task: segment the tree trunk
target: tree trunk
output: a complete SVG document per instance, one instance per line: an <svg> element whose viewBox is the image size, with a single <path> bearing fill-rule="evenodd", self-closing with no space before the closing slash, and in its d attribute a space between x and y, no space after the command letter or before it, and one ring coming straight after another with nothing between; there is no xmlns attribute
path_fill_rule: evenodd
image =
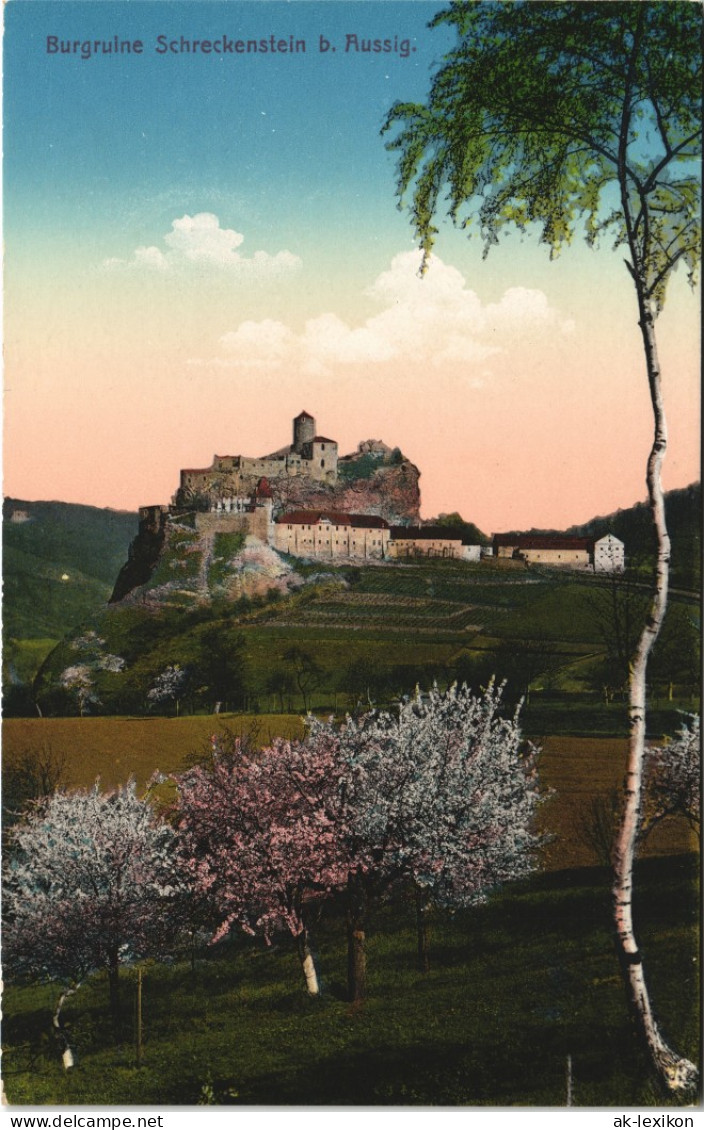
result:
<svg viewBox="0 0 704 1130"><path fill-rule="evenodd" d="M137 972L136 1018L136 1066L141 1068L142 1064L143 1036L142 1007L143 969L140 967Z"/></svg>
<svg viewBox="0 0 704 1130"><path fill-rule="evenodd" d="M354 1002L364 999L366 992L366 940L365 931L366 909L366 894L362 878L358 875L351 875L348 881L347 930L348 952L348 993L350 1001Z"/></svg>
<svg viewBox="0 0 704 1130"><path fill-rule="evenodd" d="M60 996L55 1012L52 1019L53 1026L62 1055L62 1062L65 1070L72 1068L75 1064L75 1058L67 1037L66 1033L61 1017L61 1010L67 998L75 993L80 986L78 985L73 988L66 989Z"/></svg>
<svg viewBox="0 0 704 1130"><path fill-rule="evenodd" d="M430 968L430 963L428 911L428 904L425 891L421 887L416 887L415 895L416 909L417 939L417 950L418 968L422 973L427 974Z"/></svg>
<svg viewBox="0 0 704 1130"><path fill-rule="evenodd" d="M664 499L661 480L661 469L667 445L667 433L654 331L653 314L645 295L645 288L633 271L639 303L640 317L654 419L654 437L647 468L648 497L657 538L657 557L655 586L647 619L630 666L629 687L629 749L624 788L623 812L614 847L614 882L613 891L614 917L619 947L619 955L631 1003L658 1074L670 1091L680 1091L690 1088L696 1080L697 1070L694 1064L671 1050L663 1040L653 1015L640 954L634 931L632 912L633 870L641 810L646 731L646 680L648 660L661 628L667 607L670 557L670 543L666 523Z"/></svg>
<svg viewBox="0 0 704 1130"><path fill-rule="evenodd" d="M110 951L108 961L108 973L110 1010L115 1040L119 1040L120 1032L120 1001L119 968L119 957L118 950L115 948Z"/></svg>
<svg viewBox="0 0 704 1130"><path fill-rule="evenodd" d="M302 967L308 993L311 997L320 995L320 988L312 952L310 948L309 941L308 931L304 928L297 940L298 952Z"/></svg>

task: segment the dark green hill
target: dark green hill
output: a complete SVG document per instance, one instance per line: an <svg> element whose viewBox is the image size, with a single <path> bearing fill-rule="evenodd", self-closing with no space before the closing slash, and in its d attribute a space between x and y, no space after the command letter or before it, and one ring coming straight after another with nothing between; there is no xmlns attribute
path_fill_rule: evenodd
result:
<svg viewBox="0 0 704 1130"><path fill-rule="evenodd" d="M105 603L106 586L103 582L71 565L63 567L7 544L3 549L4 601L4 629L6 637L21 639L53 638L63 636Z"/></svg>
<svg viewBox="0 0 704 1130"><path fill-rule="evenodd" d="M124 561L127 547L137 531L138 517L136 513L54 501L27 502L7 497L3 503L3 548L12 547L28 553L65 571L78 568L85 574L103 582L107 586L113 586L116 575ZM27 514L28 521L12 521L12 515Z"/></svg>
<svg viewBox="0 0 704 1130"><path fill-rule="evenodd" d="M79 628L48 656L34 684L31 701L17 704L16 712L58 714L82 712L76 687L66 686L65 672L78 664L89 672L91 699L85 710L102 715L176 710L176 700L156 703L148 697L169 666L182 668L181 711L212 710L215 702L256 711L353 708L357 700L391 701L414 686L458 679L481 683L493 674L508 679L508 695L529 697L529 710L540 710L540 696L550 696L550 722L539 722L544 732L556 732L555 710L564 706L573 730L616 732L627 722L622 699L606 677L607 646L599 617L605 586L603 578L554 570L517 570L490 559L479 564L437 560L367 566L284 560L268 547L215 546L208 556L193 530L178 526L152 580L125 600L106 606L109 584L92 614L78 617L79 607L61 610ZM656 695L667 695L667 710L676 710L672 695L692 708L696 694L692 676L696 647L677 648L676 664L663 641ZM53 622L41 584L58 586L60 595L72 591L51 565L11 546L11 580L28 564L35 569L36 631L51 629ZM648 549L647 507L638 507L588 524L597 533L610 528L623 538L630 562ZM698 545L697 486L668 498L673 541L682 561L684 547ZM695 597L673 591L673 615L696 632ZM80 577L73 566L65 570L87 597L94 578L84 561ZM116 575L126 551L126 538L116 558ZM678 575L686 575L687 557Z"/></svg>
<svg viewBox="0 0 704 1130"><path fill-rule="evenodd" d="M672 546L672 563L671 582L674 587L698 591L701 583L702 514L701 484L696 482L687 487L666 492L666 514ZM650 509L645 501L626 509L620 509L606 516L598 516L583 524L573 526L566 530L532 529L528 531L510 531L544 535L568 534L577 536L600 537L610 532L625 543L627 564L646 570L655 564L655 538Z"/></svg>
<svg viewBox="0 0 704 1130"><path fill-rule="evenodd" d="M672 569L671 580L673 585L694 590L699 588L701 580L702 501L700 483L692 483L688 487L666 492L666 516L672 544ZM628 557L635 563L650 564L654 560L655 542L651 513L647 503L643 502L605 517L597 517L585 524L571 528L568 533L599 537L610 531L626 544Z"/></svg>
<svg viewBox="0 0 704 1130"><path fill-rule="evenodd" d="M104 606L137 528L137 514L61 502L29 502L6 497L3 503L3 582L4 682L21 682L32 676L38 654L37 646L27 646L27 641L47 641L47 649Z"/></svg>

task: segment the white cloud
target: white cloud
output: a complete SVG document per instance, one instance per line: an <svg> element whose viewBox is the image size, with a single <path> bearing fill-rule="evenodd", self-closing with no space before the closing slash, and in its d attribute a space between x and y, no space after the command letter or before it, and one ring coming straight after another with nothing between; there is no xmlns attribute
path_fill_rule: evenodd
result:
<svg viewBox="0 0 704 1130"><path fill-rule="evenodd" d="M366 324L355 329L351 328L335 314L327 313L307 321L302 340L304 354L311 359L321 363L332 362L350 363L387 361L396 356L398 351L396 343L378 327L374 323L373 319L368 320Z"/></svg>
<svg viewBox="0 0 704 1130"><path fill-rule="evenodd" d="M172 222L172 230L164 237L164 241L176 255L192 261L204 260L226 265L231 263L238 258L237 248L243 243L244 235L232 229L224 229L220 227L218 217L211 213L199 213L193 216L186 215Z"/></svg>
<svg viewBox="0 0 704 1130"><path fill-rule="evenodd" d="M287 359L296 348L296 335L283 323L270 319L266 319L260 322L248 321L241 323L237 330L223 335L220 342L228 357L233 363L262 364L276 365Z"/></svg>
<svg viewBox="0 0 704 1130"><path fill-rule="evenodd" d="M309 319L298 334L281 322L270 320L245 322L219 340L224 353L215 363L240 367L293 366L309 374L329 374L333 365L360 364L399 361L438 368L455 362L476 366L504 349L504 341L539 329L569 332L572 323L562 321L542 291L519 287L508 288L498 303L483 304L458 270L433 256L425 274L419 277L420 255L414 251L397 255L389 266L364 293L382 308L359 325L351 326L332 311Z"/></svg>
<svg viewBox="0 0 704 1130"><path fill-rule="evenodd" d="M149 247L139 247L135 250L134 257L134 265L161 270L166 270L169 264L165 255L155 246ZM119 263L121 260L112 260L113 263Z"/></svg>
<svg viewBox="0 0 704 1130"><path fill-rule="evenodd" d="M559 318L556 311L550 307L546 296L542 291L520 287L512 287L505 292L499 303L489 304L486 308L487 325L494 329L500 330L504 329L512 331L539 326L551 326L563 333L570 333L574 327L573 321L569 319L563 320Z"/></svg>
<svg viewBox="0 0 704 1130"><path fill-rule="evenodd" d="M269 276L289 272L301 266L300 258L285 249L273 255L261 250L248 257L238 251L246 237L233 229L221 227L218 217L214 213L202 212L192 216L187 214L173 221L171 230L163 238L165 251L154 245L137 247L129 260L112 259L105 260L104 267L129 267L160 271L174 271L194 265L212 267L248 277Z"/></svg>

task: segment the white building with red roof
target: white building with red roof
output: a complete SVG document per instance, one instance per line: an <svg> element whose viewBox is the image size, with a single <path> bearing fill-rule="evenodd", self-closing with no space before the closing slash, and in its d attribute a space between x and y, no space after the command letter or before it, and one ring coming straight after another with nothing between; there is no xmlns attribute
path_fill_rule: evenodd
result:
<svg viewBox="0 0 704 1130"><path fill-rule="evenodd" d="M562 535L516 534L496 534L493 539L494 557L517 560L530 564L613 573L623 572L625 565L625 544L610 533L600 538Z"/></svg>
<svg viewBox="0 0 704 1130"><path fill-rule="evenodd" d="M344 513L336 511L318 511L296 510L281 515L274 524L274 546L278 551L302 557L329 559L341 558L381 559L387 557L391 531L387 521L379 516Z"/></svg>

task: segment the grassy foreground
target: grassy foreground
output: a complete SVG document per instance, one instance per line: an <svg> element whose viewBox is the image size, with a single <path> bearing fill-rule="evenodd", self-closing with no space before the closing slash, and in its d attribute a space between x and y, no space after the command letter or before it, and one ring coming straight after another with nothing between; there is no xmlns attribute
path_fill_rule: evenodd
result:
<svg viewBox="0 0 704 1130"><path fill-rule="evenodd" d="M144 967L144 1063L137 1067L134 1040L135 972L124 975L122 1044L114 1045L107 1016L107 984L102 976L82 988L64 1009L79 1065L66 1075L51 1041L49 1019L57 994L55 986L6 989L4 1082L10 1104L266 1104L536 1106L565 1104L567 1056L573 1058L573 1103L578 1106L662 1106L666 1101L649 1080L648 1066L631 1028L611 937L607 874L596 869L539 876L499 895L482 908L433 921L430 974L416 973L412 908L402 901L377 909L370 922L368 1000L355 1008L344 1001L345 961L343 920L334 907L325 907L315 933L324 992L320 1000L308 1000L290 939L271 947L240 937L214 951L202 951L192 972L189 962ZM699 1029L695 858L684 856L639 864L637 910L652 994L665 1033L678 1049L697 1059Z"/></svg>
<svg viewBox="0 0 704 1130"><path fill-rule="evenodd" d="M4 994L4 1083L10 1104L221 1104L564 1105L567 1056L573 1060L574 1105L663 1105L663 1096L650 1084L647 1064L631 1028L612 938L608 875L584 830L594 801L607 796L623 777L626 744L621 738L541 738L540 781L552 792L540 810L540 822L551 838L544 851L542 875L498 893L486 906L452 916L437 916L432 926L430 974L415 972L414 909L402 899L374 909L369 926L369 994L361 1007L347 1004L344 919L334 905L324 907L314 937L324 992L320 1001L307 999L292 941L283 936L272 949L239 935L215 949L203 948L192 971L187 953L173 963L144 966L144 1057L138 1068L135 1047L136 972L124 974L122 1041L115 1045L108 1016L106 979L97 975L63 1009L79 1059L75 1071L64 1075L49 1023L58 997L58 986L6 987ZM156 769L178 772L191 752L207 746L209 735L227 725L237 734L258 725L258 741L302 733L299 715L137 719L7 719L3 726L4 765L29 751L47 749L65 758L65 785L90 786L98 775L106 788L134 775L142 786ZM638 865L636 919L653 1000L665 1034L677 1048L695 1059L699 1045L697 842L683 821L665 821L646 845L647 857Z"/></svg>

